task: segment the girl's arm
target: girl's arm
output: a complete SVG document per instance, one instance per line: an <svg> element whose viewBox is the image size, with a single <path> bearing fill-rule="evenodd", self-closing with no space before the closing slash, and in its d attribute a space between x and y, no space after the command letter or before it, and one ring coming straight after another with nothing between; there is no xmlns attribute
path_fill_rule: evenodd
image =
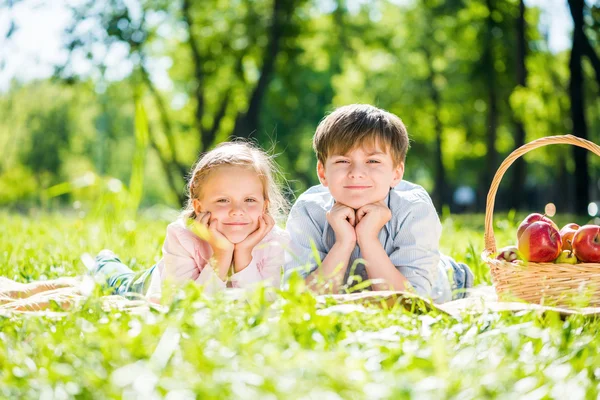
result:
<svg viewBox="0 0 600 400"><path fill-rule="evenodd" d="M252 258L248 266L240 271L233 274L230 278L233 287L241 288L250 286L255 283L263 281L269 286L279 287L281 278L281 272L285 259L285 248L287 245L287 236L286 232L275 226L270 233L260 243L256 245L252 252Z"/></svg>
<svg viewBox="0 0 600 400"><path fill-rule="evenodd" d="M205 291L210 292L220 290L226 287L226 281L220 279L208 262L212 255L212 251L208 243L198 238L185 228L176 223L169 225L163 248L163 270L160 277L161 281L170 280L178 284L183 284L189 280L193 280L198 284L206 286Z"/></svg>

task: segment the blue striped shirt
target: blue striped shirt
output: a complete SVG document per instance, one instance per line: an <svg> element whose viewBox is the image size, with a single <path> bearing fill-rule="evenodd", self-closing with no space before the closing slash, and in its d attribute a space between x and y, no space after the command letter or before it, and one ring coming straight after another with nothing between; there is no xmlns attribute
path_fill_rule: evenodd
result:
<svg viewBox="0 0 600 400"><path fill-rule="evenodd" d="M437 303L445 302L452 298L446 267L440 256L439 243L442 227L434 206L429 195L421 186L403 180L391 190L385 200L393 216L380 231L378 237L391 261L407 279L418 294L430 298ZM314 253L311 242L322 261L336 242L335 233L327 221L326 214L333 206L334 201L328 189L320 185L310 188L297 199L289 215L286 228L290 235L290 245L285 264L285 280L296 269L304 278L317 269ZM352 252L344 280L347 283L351 272L365 280L369 279L365 266L356 260L362 258L358 244Z"/></svg>

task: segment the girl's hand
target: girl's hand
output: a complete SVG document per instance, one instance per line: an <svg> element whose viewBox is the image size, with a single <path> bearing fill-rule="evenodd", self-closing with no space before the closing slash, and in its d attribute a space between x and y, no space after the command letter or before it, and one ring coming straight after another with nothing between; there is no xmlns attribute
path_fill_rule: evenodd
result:
<svg viewBox="0 0 600 400"><path fill-rule="evenodd" d="M264 214L258 218L259 225L258 228L252 233L245 238L242 242L235 244L234 257L234 268L235 272L239 272L248 266L251 260L251 253L255 246L259 244L270 231L271 231L275 224L274 219L268 214Z"/></svg>
<svg viewBox="0 0 600 400"><path fill-rule="evenodd" d="M210 219L211 213L209 212L201 212L198 216L200 224L204 226L207 231L200 237L209 243L214 253L233 251L234 245L217 229L218 221L217 219Z"/></svg>
<svg viewBox="0 0 600 400"><path fill-rule="evenodd" d="M217 228L218 220L214 219L210 220L211 212L203 212L198 215L200 224L207 228L208 233L204 239L209 243L213 251L213 256L211 260L211 265L215 271L224 282L227 278L229 269L231 267L235 245L229 241Z"/></svg>

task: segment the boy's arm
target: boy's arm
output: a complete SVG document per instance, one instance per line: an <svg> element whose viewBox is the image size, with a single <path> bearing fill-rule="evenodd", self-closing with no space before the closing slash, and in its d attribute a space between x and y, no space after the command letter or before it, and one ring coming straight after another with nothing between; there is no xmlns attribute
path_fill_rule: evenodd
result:
<svg viewBox="0 0 600 400"><path fill-rule="evenodd" d="M372 289L376 291L388 290L403 291L407 289L407 284L408 280L396 267L390 259L382 245L376 237L375 240L368 240L360 243L361 252L365 261L366 268L369 279L372 281Z"/></svg>
<svg viewBox="0 0 600 400"><path fill-rule="evenodd" d="M319 294L330 293L338 293L343 284L343 280L347 269L351 254L355 247L357 239L355 230L356 220L355 211L351 208L340 203L335 203L331 210L326 215L327 221L335 233L336 242L328 252L320 267L306 278L307 284L311 290Z"/></svg>
<svg viewBox="0 0 600 400"><path fill-rule="evenodd" d="M320 267L307 276L305 280L309 289L317 294L339 293L348 265L351 254L355 247L354 243L350 245L339 242L336 242L323 261Z"/></svg>
<svg viewBox="0 0 600 400"><path fill-rule="evenodd" d="M407 281L406 277L400 272L392 262L381 242L379 241L378 234L385 225L391 218L391 212L385 203L380 202L366 205L357 211L357 219L359 219L356 229L356 233L362 256L364 260L368 276L372 283L373 290L405 290Z"/></svg>
<svg viewBox="0 0 600 400"><path fill-rule="evenodd" d="M408 281L418 294L427 297L433 297L432 289L438 266L440 261L439 244L442 229L441 224L433 204L425 201L419 201L410 204L410 210L397 231L393 243L394 251L388 256L391 262Z"/></svg>
<svg viewBox="0 0 600 400"><path fill-rule="evenodd" d="M286 285L292 273L297 272L304 279L317 268L317 264L325 257L327 253L322 238L324 225L320 223L310 215L307 209L307 205L299 199L293 206L289 214L286 224L286 230L289 236L289 245L285 253L284 274L284 286ZM317 261L315 257L319 258Z"/></svg>
<svg viewBox="0 0 600 400"><path fill-rule="evenodd" d="M312 290L319 292L327 290L337 292L344 276L350 256L355 244L348 244L339 240L330 248L324 243L323 234L327 218L325 210L321 208L309 211L310 203L299 201L292 207L286 226L286 230L290 237L290 245L286 255L284 281L285 285L293 272L297 271L306 282ZM322 278L331 279L335 270L336 272L333 286L323 287L317 284ZM354 235L353 227L349 225L352 229L352 235ZM341 217L342 213L334 215ZM330 211L334 212L335 205ZM339 205L336 209L342 209ZM320 260L315 260L316 256ZM339 266L339 271L335 269Z"/></svg>

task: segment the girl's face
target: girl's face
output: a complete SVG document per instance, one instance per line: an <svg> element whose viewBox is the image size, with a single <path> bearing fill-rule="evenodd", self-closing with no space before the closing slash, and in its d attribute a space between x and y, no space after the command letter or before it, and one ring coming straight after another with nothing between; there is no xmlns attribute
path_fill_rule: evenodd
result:
<svg viewBox="0 0 600 400"><path fill-rule="evenodd" d="M217 223L217 230L223 234L230 242L235 244L239 243L258 228L258 218L266 211L266 202L264 196L264 190L262 182L254 170L238 166L222 166L211 172L202 186L200 198L193 201L194 209L197 215L201 212L210 212L210 223Z"/></svg>

